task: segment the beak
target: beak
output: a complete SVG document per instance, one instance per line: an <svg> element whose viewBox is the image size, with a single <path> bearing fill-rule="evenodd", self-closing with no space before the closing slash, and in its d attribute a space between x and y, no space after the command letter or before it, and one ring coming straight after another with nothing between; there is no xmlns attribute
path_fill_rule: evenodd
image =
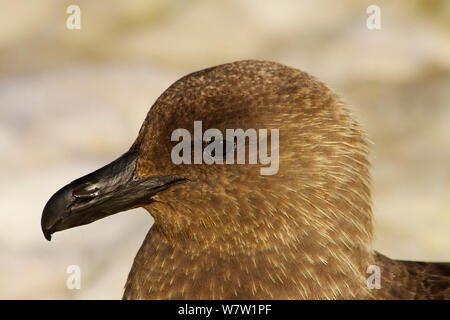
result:
<svg viewBox="0 0 450 320"><path fill-rule="evenodd" d="M87 224L119 212L146 205L152 202L151 197L157 193L166 189L173 185L186 181L187 179L174 176L139 177L136 173L136 169L138 154L134 151L129 151L111 163L93 172L70 183L55 193L45 205L41 220L42 230L46 239L50 241L52 233Z"/></svg>

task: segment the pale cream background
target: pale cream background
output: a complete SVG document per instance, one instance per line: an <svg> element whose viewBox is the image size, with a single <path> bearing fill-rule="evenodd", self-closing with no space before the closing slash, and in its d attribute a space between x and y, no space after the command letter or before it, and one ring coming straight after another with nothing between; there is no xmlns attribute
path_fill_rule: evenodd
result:
<svg viewBox="0 0 450 320"><path fill-rule="evenodd" d="M131 145L149 108L162 91L184 74L216 64L249 58L273 60L310 72L336 90L354 110L373 141L374 211L376 222L375 248L393 258L425 260L450 261L450 2L445 0L375 1L382 9L382 30L370 31L365 27L366 9L374 1L294 0L290 1L246 0L211 1L124 1L47 1L1 0L0 6L0 299L34 299L57 298L65 299L120 298L131 262L153 220L143 209L119 214L87 226L56 234L49 244L40 231L40 216L47 199L62 185L115 159ZM65 8L71 4L79 4L82 15L82 30L67 30ZM65 286L67 265L80 265L82 273L82 290L68 290Z"/></svg>

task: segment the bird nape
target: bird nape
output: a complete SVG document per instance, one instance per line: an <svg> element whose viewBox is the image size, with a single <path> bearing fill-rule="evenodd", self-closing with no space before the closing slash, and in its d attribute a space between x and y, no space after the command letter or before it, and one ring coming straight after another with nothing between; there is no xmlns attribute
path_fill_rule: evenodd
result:
<svg viewBox="0 0 450 320"><path fill-rule="evenodd" d="M174 83L160 96L151 108L133 145L123 156L106 166L67 185L53 195L44 208L41 224L45 236L49 241L52 233L89 223L118 212L142 206L154 217L155 222L146 237L135 259L125 286L124 299L449 299L450 264L394 261L374 251L372 247L373 233L367 139L346 106L335 93L309 74L274 62L248 60L220 65L187 75ZM269 146L272 161L276 161L277 170L269 174L262 174L262 168L267 167ZM201 122L204 136L195 134L195 124ZM235 133L231 137L221 133ZM366 272L374 269L373 275Z"/></svg>

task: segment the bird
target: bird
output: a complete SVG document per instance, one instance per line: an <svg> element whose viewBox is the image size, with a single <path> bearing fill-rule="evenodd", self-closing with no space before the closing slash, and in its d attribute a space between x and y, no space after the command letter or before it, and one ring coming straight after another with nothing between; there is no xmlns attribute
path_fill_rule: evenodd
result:
<svg viewBox="0 0 450 320"><path fill-rule="evenodd" d="M111 163L70 183L55 193L46 204L42 213L41 226L46 239L50 240L53 233L89 223L128 209L142 207L155 219L136 256L126 282L123 299L450 299L450 263L435 263L392 260L373 249L373 222L369 152L369 140L346 103L322 82L307 73L276 62L253 60L242 60L212 67L186 75L166 89L149 110L136 139L128 151ZM242 129L244 143L259 134L258 151L245 145L243 158L237 162L236 137L225 134L232 129ZM259 153L269 154L269 148L277 169L263 175L269 164ZM183 136L185 148L178 154L174 151ZM200 122L204 136L193 131ZM182 154L182 162L173 159ZM215 161L207 163L208 156ZM206 132L213 133L205 139Z"/></svg>

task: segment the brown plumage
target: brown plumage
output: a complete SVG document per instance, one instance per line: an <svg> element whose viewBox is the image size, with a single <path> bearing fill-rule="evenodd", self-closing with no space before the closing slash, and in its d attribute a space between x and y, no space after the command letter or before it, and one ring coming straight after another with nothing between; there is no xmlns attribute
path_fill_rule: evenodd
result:
<svg viewBox="0 0 450 320"><path fill-rule="evenodd" d="M148 195L145 204L142 197L119 209L142 206L156 219L136 257L125 286L124 299L418 299L449 299L450 264L433 264L393 261L372 250L372 221L368 148L364 134L344 103L325 85L306 73L277 63L261 61L240 61L203 70L183 77L164 92L151 108L135 142L129 151L133 156L127 158L128 172L139 181L149 181L154 177L170 177L164 188ZM279 129L279 169L277 174L261 176L259 168L265 165L238 164L174 164L171 160L171 132L182 127L192 132L193 122L200 120L204 129L216 128L224 132L228 128ZM53 232L90 222L115 212L102 207L100 217L65 223L54 216L57 201L52 198L44 211L42 228L48 239ZM99 195L88 190L101 189L97 172L95 177L88 176L65 187L64 197L71 197L94 199ZM370 275L365 272L370 264L381 268L381 289L369 289L365 281ZM93 181L95 187L86 188L86 181ZM81 181L84 189L79 192Z"/></svg>

